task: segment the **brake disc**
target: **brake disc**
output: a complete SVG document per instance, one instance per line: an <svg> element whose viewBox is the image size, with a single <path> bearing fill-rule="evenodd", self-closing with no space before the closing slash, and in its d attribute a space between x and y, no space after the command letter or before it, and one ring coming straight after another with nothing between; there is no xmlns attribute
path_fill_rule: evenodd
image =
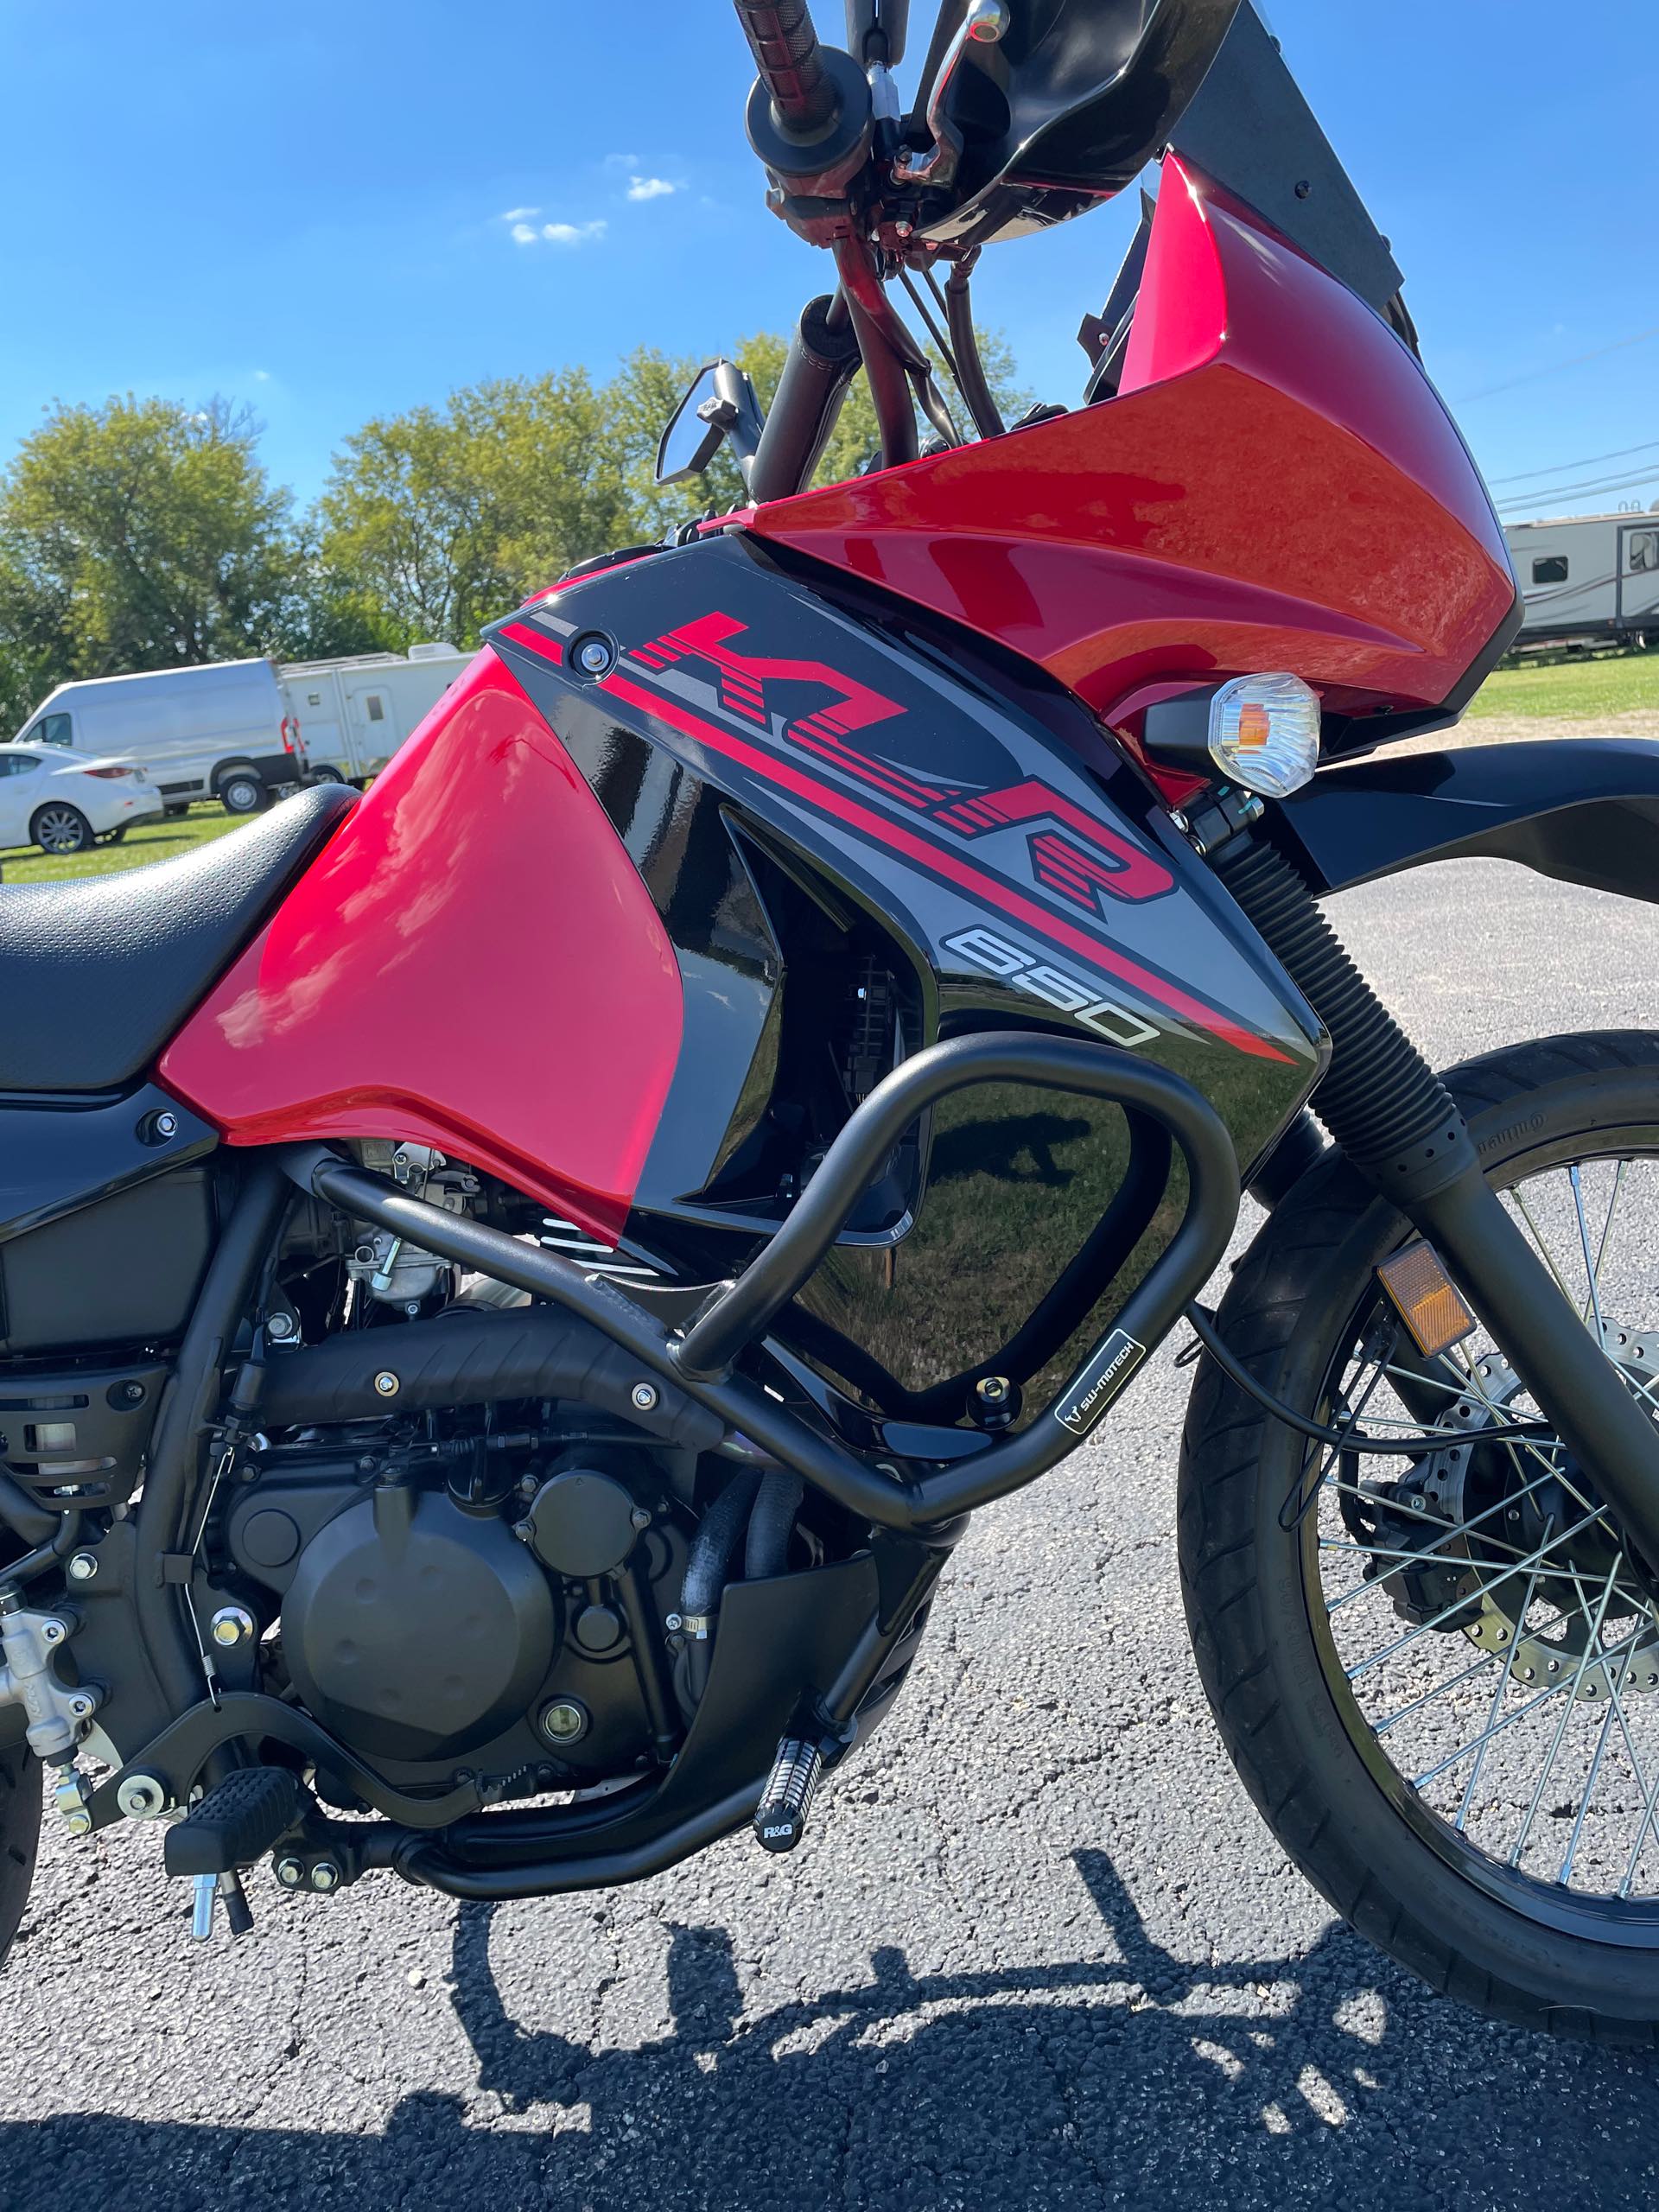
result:
<svg viewBox="0 0 1659 2212"><path fill-rule="evenodd" d="M1484 1650L1506 1656L1513 1645L1512 1677L1518 1685L1546 1688L1575 1676L1574 1700L1602 1704L1613 1691L1643 1694L1659 1689L1659 1611L1639 1592L1618 1585L1592 1638L1597 1644L1623 1646L1616 1658L1585 1659L1592 1643L1606 1567L1579 1579L1571 1541L1560 1558L1545 1554L1532 1592L1554 1608L1555 1618L1529 1631L1520 1618L1528 1598L1529 1575L1518 1573L1474 1591L1482 1578L1471 1568L1465 1586L1471 1597L1471 1611L1449 1624ZM1520 1503L1523 1484L1541 1470L1538 1452L1560 1453L1560 1446L1510 1447L1510 1459L1518 1472L1511 1503L1471 1495L1471 1476L1479 1455L1523 1387L1509 1360L1494 1351L1477 1361L1471 1389L1443 1419L1468 1433L1469 1441L1450 1446L1427 1460L1410 1484L1426 1517L1454 1524L1459 1534L1434 1546L1449 1571L1457 1558L1477 1562L1487 1575L1542 1548L1542 1529ZM1659 1339L1605 1322L1601 1335L1608 1356L1639 1389L1659 1384ZM1582 1505L1566 1478L1569 1502ZM1472 1516L1478 1524L1472 1535L1462 1529Z"/></svg>

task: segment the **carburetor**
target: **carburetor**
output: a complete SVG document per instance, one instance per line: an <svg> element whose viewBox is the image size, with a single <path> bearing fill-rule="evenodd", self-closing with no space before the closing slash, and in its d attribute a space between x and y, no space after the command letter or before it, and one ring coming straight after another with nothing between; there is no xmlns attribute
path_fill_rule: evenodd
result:
<svg viewBox="0 0 1659 2212"><path fill-rule="evenodd" d="M346 1257L346 1272L359 1294L415 1316L432 1293L454 1289L452 1264L385 1230L372 1230L364 1225L361 1236ZM480 1188L478 1179L469 1169L449 1163L445 1154L429 1146L365 1139L356 1146L365 1166L390 1175L412 1196L455 1214L463 1214Z"/></svg>

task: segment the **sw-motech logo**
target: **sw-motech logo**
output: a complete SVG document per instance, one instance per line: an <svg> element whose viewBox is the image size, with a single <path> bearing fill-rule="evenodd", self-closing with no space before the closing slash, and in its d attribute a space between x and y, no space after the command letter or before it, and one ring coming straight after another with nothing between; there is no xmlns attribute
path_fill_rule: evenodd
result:
<svg viewBox="0 0 1659 2212"><path fill-rule="evenodd" d="M1146 1355L1146 1346L1121 1329L1115 1329L1106 1338L1096 1358L1053 1409L1055 1419L1078 1437L1087 1434L1125 1385Z"/></svg>
<svg viewBox="0 0 1659 2212"><path fill-rule="evenodd" d="M1116 1002L1100 995L1097 982L1089 982L1051 959L1033 955L981 925L945 938L943 946L976 969L1006 982L1048 1007L1066 1014L1107 1040L1128 1049L1142 1046L1160 1034L1152 1026Z"/></svg>

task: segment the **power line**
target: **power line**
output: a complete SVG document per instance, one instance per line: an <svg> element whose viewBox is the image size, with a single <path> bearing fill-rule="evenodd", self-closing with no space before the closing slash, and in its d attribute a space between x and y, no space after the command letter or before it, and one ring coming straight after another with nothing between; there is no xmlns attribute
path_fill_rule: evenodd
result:
<svg viewBox="0 0 1659 2212"><path fill-rule="evenodd" d="M1645 474L1540 487L1516 494L1512 493L1496 503L1502 508L1510 508L1519 505L1533 505L1548 500L1638 490L1659 480L1659 467Z"/></svg>
<svg viewBox="0 0 1659 2212"><path fill-rule="evenodd" d="M1644 453L1659 447L1659 439L1632 447L1591 456L1581 457L1564 462L1488 479L1489 485L1498 485L1529 480L1541 476L1560 475L1580 467Z"/></svg>
<svg viewBox="0 0 1659 2212"><path fill-rule="evenodd" d="M1464 397L1453 404L1465 407L1507 391L1526 383L1537 380L1659 337L1658 325L1612 343L1520 375Z"/></svg>

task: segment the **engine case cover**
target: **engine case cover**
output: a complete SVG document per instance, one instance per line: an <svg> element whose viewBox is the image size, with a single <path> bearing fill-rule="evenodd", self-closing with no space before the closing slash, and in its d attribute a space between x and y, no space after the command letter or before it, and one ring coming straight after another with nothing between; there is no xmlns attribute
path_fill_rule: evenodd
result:
<svg viewBox="0 0 1659 2212"><path fill-rule="evenodd" d="M365 1757L414 1761L457 1755L489 1742L525 1713L550 1670L559 1640L558 1605L553 1586L534 1559L497 1516L466 1513L444 1493L384 1484L372 1495L334 1517L306 1546L287 1591L281 1614L283 1654L291 1678L316 1719Z"/></svg>

